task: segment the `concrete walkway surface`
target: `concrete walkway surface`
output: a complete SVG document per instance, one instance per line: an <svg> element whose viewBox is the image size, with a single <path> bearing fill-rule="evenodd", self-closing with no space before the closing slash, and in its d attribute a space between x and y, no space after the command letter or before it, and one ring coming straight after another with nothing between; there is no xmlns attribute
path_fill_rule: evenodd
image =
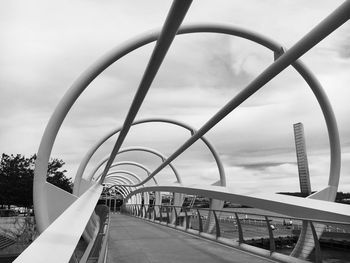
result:
<svg viewBox="0 0 350 263"><path fill-rule="evenodd" d="M111 214L107 260L108 263L118 262L119 263L149 263L198 262L202 263L225 262L229 263L256 262L260 263L265 262L275 262L270 260L232 248L198 237L164 226L145 221L134 217L118 214Z"/></svg>

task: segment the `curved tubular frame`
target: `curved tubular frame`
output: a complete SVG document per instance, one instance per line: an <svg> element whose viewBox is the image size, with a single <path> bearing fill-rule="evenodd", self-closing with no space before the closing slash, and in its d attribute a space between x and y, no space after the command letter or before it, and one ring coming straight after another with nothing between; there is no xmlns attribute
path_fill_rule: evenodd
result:
<svg viewBox="0 0 350 263"><path fill-rule="evenodd" d="M104 185L107 189L108 190L112 189L114 187L119 187L120 189L124 189L124 192L127 192L127 195L123 195L124 198L130 193L132 192L128 189L130 187L126 187L122 185L126 182L124 180L124 182L120 180L117 179L121 177L113 177L112 179L107 181Z"/></svg>
<svg viewBox="0 0 350 263"><path fill-rule="evenodd" d="M131 187L126 187L125 184L130 183L134 183L134 181L132 179L122 175L117 175L119 176L114 175L109 177L108 178L104 184L116 184L114 183L118 182L119 186L123 187L127 192L131 193L132 191ZM106 189L109 190L110 190L111 187L110 187Z"/></svg>
<svg viewBox="0 0 350 263"><path fill-rule="evenodd" d="M130 161L120 161L122 162L117 162L112 164L110 168L113 168L118 166L127 165L135 166L140 168L146 172L148 176L149 173L150 175L150 169L149 169L145 166L142 164L136 162Z"/></svg>
<svg viewBox="0 0 350 263"><path fill-rule="evenodd" d="M77 190L82 178L87 165L94 153L110 138L121 131L122 127L113 130L108 133L104 136L91 148L89 150L85 155L83 159L80 164L75 177L73 193L76 194ZM195 128L194 128L189 125L179 121L166 118L148 118L139 120L133 122L132 126L140 124L157 122L162 123L172 124L186 129L190 131L192 136L196 132ZM219 156L213 145L203 136L201 139L209 149L213 156L217 165L220 177L220 182L222 186L226 186L226 180L224 168Z"/></svg>
<svg viewBox="0 0 350 263"><path fill-rule="evenodd" d="M118 154L120 154L125 152L136 151L141 151L153 154L161 158L163 163L166 158L167 160L166 156L159 152L151 148L147 147L144 147L139 146L135 147L129 147L121 149ZM110 156L106 156L105 158L100 161L100 162L95 168L89 175L87 179L88 180L92 180L98 169L104 164L108 161L109 157ZM169 164L169 166L173 171L177 180L177 182L181 184L182 181L180 176L175 167L171 164ZM152 179L156 182L153 178L155 177L147 177L146 179L147 181L146 182ZM142 184L145 183L145 179L142 183Z"/></svg>
<svg viewBox="0 0 350 263"><path fill-rule="evenodd" d="M112 168L117 167L123 165L133 165L141 168L145 171L147 172L147 176L150 172L149 169L144 166L141 164L135 162L125 161L126 162L121 162L115 163L109 168ZM100 174L96 179L95 181L98 181L102 174ZM115 172L113 171L109 170L111 171L107 174L107 176L113 173L111 172ZM143 180L139 177L138 176L138 181L140 182ZM157 186L157 184L156 179L155 181L154 181Z"/></svg>
<svg viewBox="0 0 350 263"><path fill-rule="evenodd" d="M306 36L298 42L287 52L255 79L254 84L249 85L249 90L244 90L244 93L239 93L240 97L236 97L234 107L232 100L216 115L196 133L196 137L189 141L178 151L174 155L173 159L185 150L208 130L214 125L216 120L220 121L219 117L224 112L228 114L230 112L243 101L243 97L249 97L269 80L275 76L290 64L298 66L304 78L313 83L313 91L321 107L327 126L331 152L330 173L328 185L332 188L332 193L328 197L329 200L334 200L336 191L339 183L340 167L340 147L339 136L334 114L327 97L313 75L306 68L300 61L296 60L308 50L337 28L348 20L350 4L346 1L328 17L318 25ZM94 79L108 67L119 59L132 51L157 39L160 34L160 30L137 37L127 42L123 45L112 50L96 62L79 77L65 94L57 106L46 127L39 147L36 162L33 189L33 197L37 223L39 232L42 232L50 223L49 217L47 209L48 205L46 195L46 176L49 160L54 142L56 138L58 131L70 109L81 94ZM263 36L247 30L225 25L206 24L196 25L184 26L177 33L181 34L207 32L227 34L242 37L260 44L270 49L279 55L283 49L281 45ZM159 172L164 166L163 166L155 172Z"/></svg>
<svg viewBox="0 0 350 263"><path fill-rule="evenodd" d="M104 183L105 187L107 185L113 185L111 186L107 189L112 189L114 187L118 188L117 190L121 193L124 198L131 192L125 187L119 185L112 182L107 182L109 183ZM119 181L117 182L122 182L120 181Z"/></svg>
<svg viewBox="0 0 350 263"><path fill-rule="evenodd" d="M118 174L116 173L110 173L106 176L105 181L106 183L115 182L116 177L117 178L121 178L128 179L128 180L130 184L134 184L134 183L131 179L121 175L116 176L113 174ZM118 184L118 187L130 188L131 189L133 187L127 186L127 182L126 184L124 180L124 185L122 184ZM141 180L137 175L137 179L135 176L134 178L140 182L141 182ZM112 189L114 185L113 185L106 190ZM119 171L118 173L123 173L123 171ZM125 173L128 174L130 173ZM125 195L124 197L126 197Z"/></svg>
<svg viewBox="0 0 350 263"><path fill-rule="evenodd" d="M131 176L136 179L136 180L140 182L142 181L140 177L135 174L135 173L124 170L116 170L118 171L114 171L109 173L108 174L106 177L106 178L110 178L113 177L114 174L125 174ZM135 182L130 182L133 183Z"/></svg>
<svg viewBox="0 0 350 263"><path fill-rule="evenodd" d="M118 183L120 187L121 186L126 188L130 188L129 192L132 192L132 188L137 189L137 187L132 187L126 186L128 182L131 185L135 183L132 179L122 175L120 174L124 174L132 176L138 181L140 181L140 179L134 174L127 171L118 171L116 172L108 175L108 179L106 176L106 183L111 183L115 184ZM135 198L136 198L136 202L140 201L140 199L139 195L136 195ZM108 189L109 190L111 187L108 188ZM120 175L115 175L118 174Z"/></svg>
<svg viewBox="0 0 350 263"><path fill-rule="evenodd" d="M124 121L123 127L114 145L107 163L103 171L100 183L102 183L108 172L109 168L112 164L122 145L141 106L163 61L172 42L176 35L189 7L193 0L181 1L183 0L174 0L169 13L158 37L154 48L143 75L133 100Z"/></svg>
<svg viewBox="0 0 350 263"><path fill-rule="evenodd" d="M229 186L225 187L202 185L193 185L189 186L185 185L161 185L159 186L146 186L135 190L126 197L129 198L137 194L144 192L173 192L194 195L200 195L219 200L225 200L254 207L288 216L294 217L303 220L308 220L317 222L340 223L348 224L350 217L350 211L347 204L333 203L330 205L326 201L307 198L303 198L292 196L282 196L279 194L254 194L248 195L234 194L234 188Z"/></svg>

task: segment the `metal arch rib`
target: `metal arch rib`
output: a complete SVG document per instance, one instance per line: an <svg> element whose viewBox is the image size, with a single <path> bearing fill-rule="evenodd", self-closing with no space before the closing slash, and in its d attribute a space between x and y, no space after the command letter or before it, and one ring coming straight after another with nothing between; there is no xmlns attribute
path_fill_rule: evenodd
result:
<svg viewBox="0 0 350 263"><path fill-rule="evenodd" d="M139 146L137 147L130 147L124 148L121 150L120 150L118 154L126 152L135 151L142 151L150 153L155 155L161 158L162 160L163 161L167 159L165 155L154 149L147 147L143 147ZM101 160L101 161L89 175L87 179L88 180L92 180L93 177L96 173L99 168L108 160L109 156L106 156L105 158ZM181 183L181 178L178 173L175 167L171 164L169 164L169 166L173 171L178 183ZM151 178L147 177L149 178L147 181L153 178L152 176Z"/></svg>
<svg viewBox="0 0 350 263"><path fill-rule="evenodd" d="M163 61L167 53L190 6L193 0L174 0L158 38L139 85L124 121L123 127L119 134L105 167L100 181L102 183L108 171L120 149L139 110Z"/></svg>
<svg viewBox="0 0 350 263"><path fill-rule="evenodd" d="M58 131L70 109L80 95L95 78L108 67L121 57L140 47L157 39L158 33L154 32L134 39L115 49L105 55L90 67L77 79L69 90L65 94L57 106L46 127L38 150L33 187L33 192L34 206L36 210L38 229L41 233L48 225L50 221L47 211L46 190L45 185L47 168L53 145L57 135ZM274 64L276 66L278 61L278 66L281 72L287 65L292 63L324 38L329 34L348 20L350 15L350 1L346 1L340 6L330 15L294 46L294 50L281 56ZM338 144L333 149L331 144L331 171L334 172L340 171L340 145ZM339 182L339 178L339 174L330 174L330 177L338 177L329 181L333 184ZM334 127L327 127L333 123L326 120L327 128L334 131ZM330 144L337 143L334 139L330 138ZM285 63L283 67L280 66L282 60ZM277 52L282 48L279 46ZM185 32L178 31L180 34ZM330 107L329 111L333 112Z"/></svg>
<svg viewBox="0 0 350 263"><path fill-rule="evenodd" d="M107 177L109 178L114 177L111 175L118 174L124 174L129 175L136 179L136 180L140 182L142 181L141 178L134 173L129 171L123 170L116 170L118 171L114 171L107 174L106 179ZM101 176L100 174L99 178ZM133 183L132 181L131 183Z"/></svg>
<svg viewBox="0 0 350 263"><path fill-rule="evenodd" d="M121 131L122 127L118 128L113 130L109 132L98 141L97 141L95 145L89 149L89 150L85 155L80 164L75 177L73 193L76 194L80 194L78 189L80 184L81 179L83 175L87 165L94 153L110 138ZM157 122L171 124L184 128L190 131L192 136L197 130L186 123L175 120L167 118L144 118L146 119L137 120L132 123L132 126L138 125L140 124ZM222 186L226 186L226 178L224 168L219 156L213 145L203 136L201 139L205 144L208 148L212 154L214 158L218 168L220 178L220 182Z"/></svg>
<svg viewBox="0 0 350 263"><path fill-rule="evenodd" d="M125 198L131 191L127 189L128 188L122 186L118 184L116 184L113 182L107 182L109 183L105 183L105 185L113 185L109 187L108 190L113 188L114 187L118 188L118 191L121 192L123 197ZM119 182L121 182L120 180Z"/></svg>
<svg viewBox="0 0 350 263"><path fill-rule="evenodd" d="M109 168L112 168L117 167L123 165L132 165L140 168L144 170L147 174L147 176L151 173L150 169L145 166L144 165L137 162L129 161L120 161L122 162L118 162L111 164L113 165ZM157 180L153 177L154 182L157 186L158 184Z"/></svg>

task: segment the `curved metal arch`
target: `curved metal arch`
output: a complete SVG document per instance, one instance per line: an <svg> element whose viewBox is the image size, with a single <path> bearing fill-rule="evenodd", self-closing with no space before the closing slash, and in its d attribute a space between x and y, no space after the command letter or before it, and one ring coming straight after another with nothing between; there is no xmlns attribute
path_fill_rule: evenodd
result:
<svg viewBox="0 0 350 263"><path fill-rule="evenodd" d="M123 189L123 193L124 192L128 194L132 192L128 189L129 188L122 185L126 182L124 181L118 180L115 178L112 180L108 180L108 182L104 183L106 188L108 189L106 190L112 189L114 187L118 187L119 189ZM123 195L123 197L126 197L126 195Z"/></svg>
<svg viewBox="0 0 350 263"><path fill-rule="evenodd" d="M150 174L150 170L145 166L139 163L130 161L120 161L122 162L117 162L113 164L110 168L117 167L117 166L126 164L129 165L133 165L139 167L148 173L146 174L148 175ZM95 174L100 167L106 162L104 158L98 165L100 165L99 166L94 173ZM157 184L158 186L158 182L157 181L154 177L152 178L156 186ZM101 177L101 173L96 179L96 181ZM141 177L139 182L143 181L142 180ZM104 157L106 158L110 157L108 156Z"/></svg>
<svg viewBox="0 0 350 263"><path fill-rule="evenodd" d="M130 191L128 191L124 188L117 185L119 184L111 183L110 184L114 186L115 186L118 192L122 195L124 199L130 194ZM110 188L112 188L111 186Z"/></svg>
<svg viewBox="0 0 350 263"><path fill-rule="evenodd" d="M127 186L127 183L134 184L135 182L130 178L126 176L121 175L126 173L121 173L118 175L114 175L119 173L114 173L116 174L110 175L110 176L106 178L106 183L110 183L112 181L117 179L123 182L122 186L129 190L130 192L132 191L131 188L133 188L137 189L138 188L134 187Z"/></svg>
<svg viewBox="0 0 350 263"><path fill-rule="evenodd" d="M123 165L132 165L140 168L144 170L147 174L148 176L151 173L149 169L150 168L148 168L142 164L138 163L139 162L127 161L120 161L122 162L117 162L112 164L110 168L112 168ZM158 184L158 183L154 177L153 179L154 182L157 186Z"/></svg>
<svg viewBox="0 0 350 263"><path fill-rule="evenodd" d="M112 184L110 185L113 185L108 188L110 189L114 187L118 187L118 191L121 193L124 198L132 191L127 190L125 187L120 186L117 184L110 182L112 183L107 183L106 185Z"/></svg>
<svg viewBox="0 0 350 263"><path fill-rule="evenodd" d="M135 151L142 151L150 153L155 155L161 158L163 163L163 161L167 159L166 158L164 155L157 151L151 148L147 147L128 147L120 150L118 154L126 152ZM99 168L108 161L109 157L110 156L106 156L105 158L100 161L100 162L95 168L89 175L87 179L88 180L92 180L93 177ZM173 171L175 175L178 182L181 183L181 179L175 167L171 164L169 164L169 166ZM151 179L154 177L150 178Z"/></svg>
<svg viewBox="0 0 350 263"><path fill-rule="evenodd" d="M151 32L131 40L112 50L92 65L75 81L71 87L65 94L57 106L46 127L39 147L36 162L33 187L33 197L37 223L39 232L42 232L50 223L48 212L48 205L46 195L46 174L49 160L54 142L57 135L58 131L70 109L80 95L95 78L108 67L120 58L142 46L154 41L158 38L160 31ZM291 65L298 68L297 70L309 84L313 83L311 88L315 95L322 110L326 123L329 137L331 158L329 179L328 183L329 189L329 193L322 199L334 201L339 182L341 160L340 143L338 130L334 114L327 97L316 79L298 59ZM185 26L179 29L178 34L206 32L219 33L238 36L258 43L270 49L277 54L280 54L283 47L275 42L263 36L250 31L228 25L202 24L196 25Z"/></svg>
<svg viewBox="0 0 350 263"><path fill-rule="evenodd" d="M330 206L324 206L325 201L319 200L302 198L293 196L282 196L278 194L253 194L249 195L235 194L234 191L235 191L234 187L229 186L224 188L222 187L203 185L193 185L189 186L179 185L161 185L159 186L147 186L137 189L129 194L128 198L134 195L144 192L151 192L155 191L162 192L172 192L183 193L193 195L200 195L215 199L231 201L261 209L305 220L324 222L349 222L350 216L350 211L346 204L335 203Z"/></svg>
<svg viewBox="0 0 350 263"><path fill-rule="evenodd" d="M110 138L114 135L120 132L123 127L122 126L118 128L111 131L101 138L85 155L83 159L80 164L75 177L73 193L77 192L78 184L79 186L82 178L87 165L94 153ZM147 118L139 120L133 122L132 126L147 123L151 123L155 122L171 124L184 128L190 131L192 136L196 131L196 129L185 123L167 118ZM204 136L201 139L209 149L213 156L218 168L220 178L220 182L222 186L226 186L226 180L224 168L219 156L214 147Z"/></svg>
<svg viewBox="0 0 350 263"><path fill-rule="evenodd" d="M125 198L133 192L123 185L120 184L123 183L125 184L125 181L122 180L121 176L115 176L112 178L108 178L110 179L107 184L111 185L107 190L114 188L114 187L120 189L125 189L125 190L127 194L123 193L122 195L125 200L126 200ZM141 201L143 197L145 199L143 200L148 200L149 203L149 193L147 192L143 192L138 194L137 194L134 196L140 195L141 197L142 198L137 201ZM132 187L127 187L130 188Z"/></svg>
<svg viewBox="0 0 350 263"><path fill-rule="evenodd" d="M111 177L104 183L107 184L114 184L118 183L119 184L118 186L122 187L129 195L133 190L129 187L125 186L125 184L129 183L133 183L133 181L131 179L121 175L117 176ZM110 187L106 189L108 190L113 187Z"/></svg>
<svg viewBox="0 0 350 263"><path fill-rule="evenodd" d="M122 175L120 174L126 174L131 175L133 176L134 174L127 171L123 171L119 172L116 172L111 175L111 173L107 179L108 181L106 182L111 182L116 183L116 182L120 183L124 183L125 184L121 186L123 186L130 189L129 191L130 193L134 190L132 190L133 187L135 191L136 189L137 191L137 187L129 186L127 186L127 183L133 184L134 182L132 179ZM135 198L136 198L136 202L140 202L141 200L141 199L140 195L136 195ZM137 180L138 180L137 177L133 177ZM115 174L119 174L120 175L115 175Z"/></svg>
<svg viewBox="0 0 350 263"><path fill-rule="evenodd" d="M116 170L118 171L114 171L109 173L108 174L106 177L106 178L110 178L115 174L124 174L129 175L136 179L137 181L142 182L141 178L135 174L135 173L124 170ZM100 174L99 177L101 176ZM130 182L133 183L135 182Z"/></svg>

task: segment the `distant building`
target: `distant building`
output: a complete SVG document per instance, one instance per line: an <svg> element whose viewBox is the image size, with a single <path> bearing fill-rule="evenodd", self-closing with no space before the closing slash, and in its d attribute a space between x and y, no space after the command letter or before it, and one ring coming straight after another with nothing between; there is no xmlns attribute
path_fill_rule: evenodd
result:
<svg viewBox="0 0 350 263"><path fill-rule="evenodd" d="M307 195L311 194L311 188L309 172L307 156L306 151L306 146L305 141L303 124L301 123L297 123L293 125L294 129L295 142L296 148L297 162L298 166L299 178L301 193L303 193Z"/></svg>

